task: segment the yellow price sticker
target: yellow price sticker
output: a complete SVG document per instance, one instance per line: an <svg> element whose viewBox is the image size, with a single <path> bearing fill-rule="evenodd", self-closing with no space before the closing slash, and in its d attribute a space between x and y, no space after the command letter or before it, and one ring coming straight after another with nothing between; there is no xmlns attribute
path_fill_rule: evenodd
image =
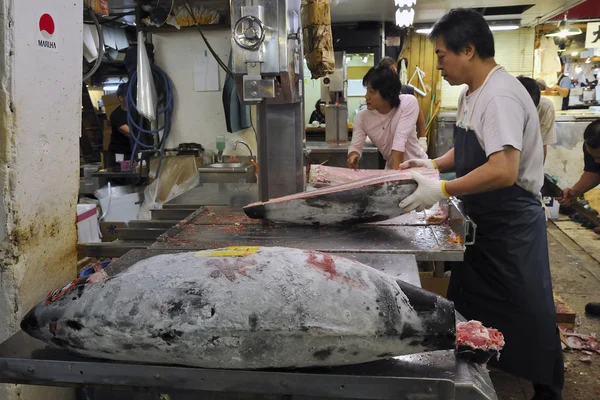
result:
<svg viewBox="0 0 600 400"><path fill-rule="evenodd" d="M223 248L217 249L203 250L196 253L194 257L243 257L253 255L260 249L260 246L230 246Z"/></svg>

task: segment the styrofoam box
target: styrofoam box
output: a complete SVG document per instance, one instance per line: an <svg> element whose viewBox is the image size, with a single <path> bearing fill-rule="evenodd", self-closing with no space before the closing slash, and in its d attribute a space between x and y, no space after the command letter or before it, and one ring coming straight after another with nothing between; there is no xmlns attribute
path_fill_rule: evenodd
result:
<svg viewBox="0 0 600 400"><path fill-rule="evenodd" d="M127 222L136 219L141 207L141 204L143 200L143 194L138 192L114 197L108 197L100 199L100 203L103 214L106 213L103 221L112 222Z"/></svg>
<svg viewBox="0 0 600 400"><path fill-rule="evenodd" d="M97 211L95 204L77 204L77 225L78 243L85 243L100 242Z"/></svg>

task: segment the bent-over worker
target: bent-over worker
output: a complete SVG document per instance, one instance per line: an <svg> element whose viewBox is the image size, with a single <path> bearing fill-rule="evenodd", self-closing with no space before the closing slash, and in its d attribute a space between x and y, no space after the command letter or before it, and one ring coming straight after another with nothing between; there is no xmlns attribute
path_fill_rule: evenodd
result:
<svg viewBox="0 0 600 400"><path fill-rule="evenodd" d="M561 205L569 206L581 196L588 191L600 185L600 119L597 119L588 125L584 132L584 143L583 147L584 163L584 171L577 183L570 188L564 188L562 197L557 199ZM600 302L593 302L586 304L585 310L589 313L596 316L600 316ZM600 228L598 227L593 230L600 235Z"/></svg>
<svg viewBox="0 0 600 400"><path fill-rule="evenodd" d="M413 172L418 184L417 190L400 204L406 211L429 208L440 200L451 195L462 199L466 213L477 226L475 244L466 247L463 262L453 264L448 293L456 308L465 318L479 320L485 325L498 329L504 334L506 343L498 361L491 359L490 364L533 383L536 399L561 399L564 377L562 352L556 322L549 262L545 215L538 195L543 184L543 152L536 108L524 87L494 60L494 38L484 17L474 9L452 9L434 25L430 38L435 43L438 60L437 67L450 85L468 84L459 99L457 123L454 129L454 148L436 160L409 160L401 168L420 166L436 167L442 172L455 170L458 178L447 182L428 178Z"/></svg>
<svg viewBox="0 0 600 400"><path fill-rule="evenodd" d="M126 103L127 83L122 83L118 86L117 93L120 105L110 114L110 119L111 131L112 129L110 144L108 148L109 151L116 154L123 154L125 160L130 160L132 149L130 138L130 134L127 117L128 117Z"/></svg>
<svg viewBox="0 0 600 400"><path fill-rule="evenodd" d="M367 108L356 115L353 129L352 140L348 150L347 167L357 169L364 142L368 136L378 149L387 163L385 169L397 169L405 159L428 157L419 144L415 131L419 110L418 102L414 96L408 95L400 95L401 85L397 75L392 69L381 66L371 68L362 81L367 90L365 96Z"/></svg>

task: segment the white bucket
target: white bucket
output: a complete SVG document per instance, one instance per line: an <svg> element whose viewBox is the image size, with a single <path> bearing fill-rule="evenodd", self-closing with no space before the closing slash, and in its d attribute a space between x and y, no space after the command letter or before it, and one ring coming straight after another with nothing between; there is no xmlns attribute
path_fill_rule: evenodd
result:
<svg viewBox="0 0 600 400"><path fill-rule="evenodd" d="M555 198L551 197L544 197L543 199L546 206L546 207L550 213L550 219L553 220L557 220L559 215L559 208L560 206L558 202Z"/></svg>

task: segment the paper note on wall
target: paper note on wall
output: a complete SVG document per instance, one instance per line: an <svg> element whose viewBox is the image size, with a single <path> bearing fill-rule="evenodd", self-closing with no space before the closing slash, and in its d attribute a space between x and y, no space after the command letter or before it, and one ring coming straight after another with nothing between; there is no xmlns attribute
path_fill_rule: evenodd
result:
<svg viewBox="0 0 600 400"><path fill-rule="evenodd" d="M347 96L350 97L361 97L365 95L366 91L365 87L362 84L362 80L360 79L350 79L346 82L348 82L347 89Z"/></svg>
<svg viewBox="0 0 600 400"><path fill-rule="evenodd" d="M199 54L194 55L194 65L193 63L194 83L195 91L201 92L204 91L219 91L219 85L218 66L217 62L211 53L206 48Z"/></svg>

